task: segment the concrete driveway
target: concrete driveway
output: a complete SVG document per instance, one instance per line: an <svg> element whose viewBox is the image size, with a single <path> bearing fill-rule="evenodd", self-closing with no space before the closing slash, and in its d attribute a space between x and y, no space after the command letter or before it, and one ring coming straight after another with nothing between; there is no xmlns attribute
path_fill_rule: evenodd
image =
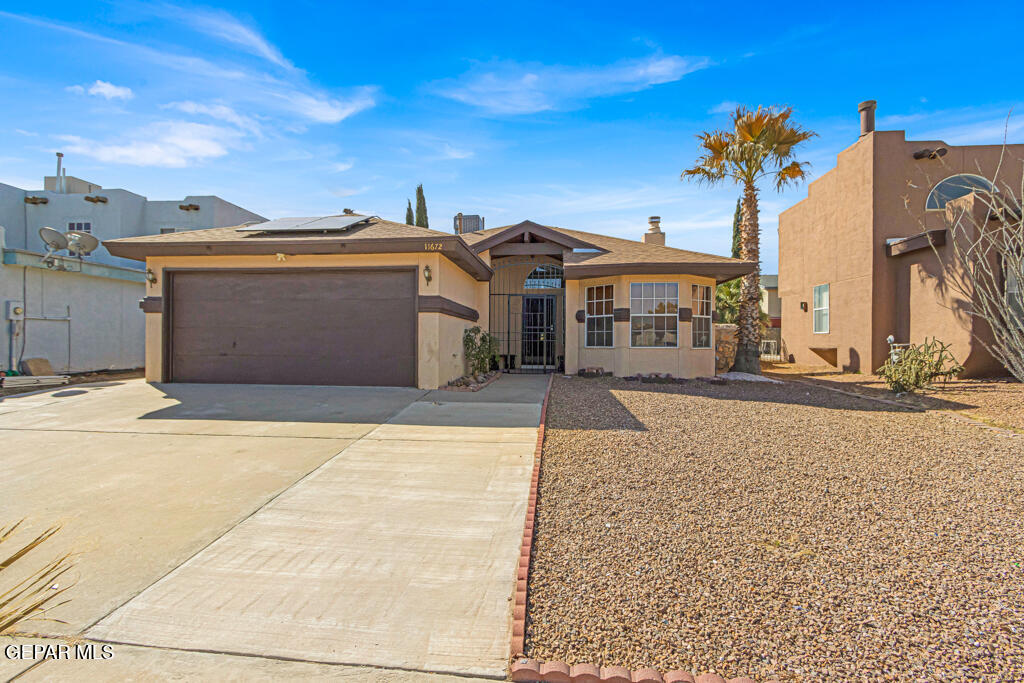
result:
<svg viewBox="0 0 1024 683"><path fill-rule="evenodd" d="M35 529L60 520L66 527L41 556L72 548L79 553L73 600L52 615L68 623L36 622L31 630L51 636L77 634L118 644L151 672L160 671L167 651L151 648L292 660L312 665L365 665L395 670L503 676L508 655L510 602L545 377L508 377L475 394L373 388L198 385L148 385L140 381L77 387L0 400L0 469L0 521L28 517ZM27 673L47 678L67 669L67 663L45 662Z"/></svg>

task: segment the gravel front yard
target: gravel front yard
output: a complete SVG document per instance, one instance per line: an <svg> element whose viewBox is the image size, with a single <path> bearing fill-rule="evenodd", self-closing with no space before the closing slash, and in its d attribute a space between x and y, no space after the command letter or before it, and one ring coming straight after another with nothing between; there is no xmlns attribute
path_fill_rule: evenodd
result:
<svg viewBox="0 0 1024 683"><path fill-rule="evenodd" d="M797 384L655 385L617 380L556 377L549 404L530 583L526 655L537 659L684 670L787 680L892 679L1024 678L1024 439L991 432L937 413L914 412Z"/></svg>
<svg viewBox="0 0 1024 683"><path fill-rule="evenodd" d="M844 390L904 402L912 406L934 410L953 410L993 425L1024 433L1024 385L1012 378L950 380L946 382L939 382L931 388L919 392L898 397L889 390L881 377L871 374L843 373L812 366L787 364L764 364L764 371L773 376L781 378L792 376Z"/></svg>

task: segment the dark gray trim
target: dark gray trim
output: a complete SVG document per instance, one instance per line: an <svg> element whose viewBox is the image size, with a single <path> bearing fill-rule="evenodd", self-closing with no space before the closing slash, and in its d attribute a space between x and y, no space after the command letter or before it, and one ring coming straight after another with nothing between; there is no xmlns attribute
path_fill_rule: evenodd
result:
<svg viewBox="0 0 1024 683"><path fill-rule="evenodd" d="M581 309L576 311L575 315L575 319L577 323L584 323L586 319L585 311Z"/></svg>
<svg viewBox="0 0 1024 683"><path fill-rule="evenodd" d="M602 252L608 251L597 246L570 236L543 225L527 220L515 225L511 226L472 245L473 252L479 253L527 232L559 245L570 248L589 249L596 249Z"/></svg>
<svg viewBox="0 0 1024 683"><path fill-rule="evenodd" d="M494 272L458 236L440 236L436 238L398 238L360 239L348 241L318 238L273 238L253 236L221 241L149 241L127 238L103 241L104 245L112 255L142 261L151 256L220 255L326 254L335 255L378 253L440 253L479 281L489 281Z"/></svg>
<svg viewBox="0 0 1024 683"><path fill-rule="evenodd" d="M139 308L146 313L163 313L163 298L159 296L147 296L139 301Z"/></svg>
<svg viewBox="0 0 1024 683"><path fill-rule="evenodd" d="M418 295L418 312L437 312L446 315L475 322L479 320L479 313L474 309L439 295Z"/></svg>
<svg viewBox="0 0 1024 683"><path fill-rule="evenodd" d="M619 275L669 274L714 277L719 284L754 271L755 264L742 261L733 261L722 263L707 262L689 263L651 263L579 264L565 264L564 269L565 280L575 280L596 277Z"/></svg>
<svg viewBox="0 0 1024 683"><path fill-rule="evenodd" d="M946 244L946 237L947 231L944 229L935 229L914 235L886 244L886 251L888 256L897 256L933 246L942 246Z"/></svg>
<svg viewBox="0 0 1024 683"><path fill-rule="evenodd" d="M692 319L692 308L678 308L678 322L690 322Z"/></svg>
<svg viewBox="0 0 1024 683"><path fill-rule="evenodd" d="M160 383L170 383L172 378L171 363L172 354L171 337L174 303L172 296L174 275L178 273L197 273L201 272L268 273L326 271L407 271L413 279L414 291L418 291L419 266L378 266L376 267L307 267L261 268L183 268L165 267L162 272L162 286L164 307L162 319L161 346L162 365L160 377ZM415 355L414 362L416 387L420 386L419 365L418 324L413 326ZM413 299L417 315L420 311L419 301L422 297L417 296Z"/></svg>
<svg viewBox="0 0 1024 683"><path fill-rule="evenodd" d="M613 308L613 322L628 322L630 319L630 308Z"/></svg>

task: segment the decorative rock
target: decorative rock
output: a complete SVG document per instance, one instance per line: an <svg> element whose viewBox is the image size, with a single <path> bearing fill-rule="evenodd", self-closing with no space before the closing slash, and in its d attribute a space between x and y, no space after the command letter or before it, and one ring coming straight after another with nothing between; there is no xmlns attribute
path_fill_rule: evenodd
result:
<svg viewBox="0 0 1024 683"><path fill-rule="evenodd" d="M725 372L732 368L735 361L737 346L737 338L738 326L733 324L715 324L714 326L716 361L716 372Z"/></svg>

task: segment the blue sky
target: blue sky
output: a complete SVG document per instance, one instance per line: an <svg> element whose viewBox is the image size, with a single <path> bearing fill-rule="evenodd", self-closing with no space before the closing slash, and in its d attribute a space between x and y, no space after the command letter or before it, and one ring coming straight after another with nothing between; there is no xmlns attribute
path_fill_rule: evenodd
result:
<svg viewBox="0 0 1024 683"><path fill-rule="evenodd" d="M639 239L648 215L660 214L671 246L727 254L736 187L704 188L679 181L679 172L696 159L696 133L724 125L734 103L792 105L797 121L820 134L802 150L815 175L826 172L858 133L857 102L878 99L878 128L907 130L909 138L942 138L951 144L998 143L1019 89L1013 89L1022 61L1017 41L992 33L992 25L1021 26L1021 3L986 3L984 11L964 11L961 3L812 4L676 3L322 3L294 0L230 4L7 2L0 11L0 182L36 189L55 166L53 151L64 150L69 174L161 199L212 193L270 217L339 213L345 207L399 221L417 183L424 183L432 227L449 231L454 212L483 213L490 227L528 220ZM762 192L763 272L777 270L777 213L807 195L804 186L779 195ZM1011 140L1024 140L1024 116L1010 118Z"/></svg>

